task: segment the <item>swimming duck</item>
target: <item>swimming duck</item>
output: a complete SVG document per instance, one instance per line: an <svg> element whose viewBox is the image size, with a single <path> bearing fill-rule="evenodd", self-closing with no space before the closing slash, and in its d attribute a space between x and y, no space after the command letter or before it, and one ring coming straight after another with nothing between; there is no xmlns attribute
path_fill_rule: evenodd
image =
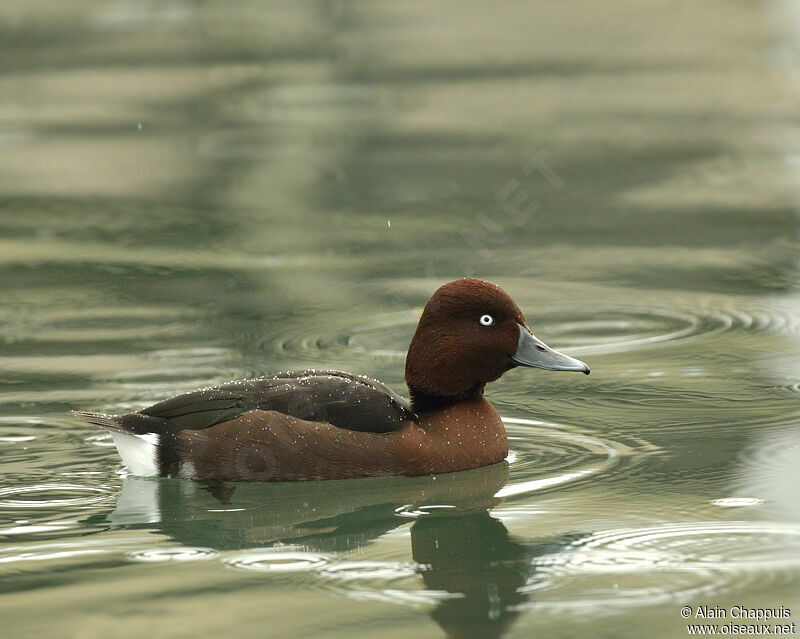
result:
<svg viewBox="0 0 800 639"><path fill-rule="evenodd" d="M553 350L533 335L515 301L497 285L470 277L442 285L426 304L407 352L405 375L410 402L376 380L348 373L328 370L304 370L227 383L177 396L136 412L121 415L75 412L78 417L109 430L125 464L133 474L215 481L297 481L395 475L418 476L468 470L503 461L509 452L502 418L484 396L485 385L517 366L590 374L587 364Z"/></svg>

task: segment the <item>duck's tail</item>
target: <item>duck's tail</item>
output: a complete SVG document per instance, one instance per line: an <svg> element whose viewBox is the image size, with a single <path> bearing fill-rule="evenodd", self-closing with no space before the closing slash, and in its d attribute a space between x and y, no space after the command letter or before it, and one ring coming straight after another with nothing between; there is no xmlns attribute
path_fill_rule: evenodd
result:
<svg viewBox="0 0 800 639"><path fill-rule="evenodd" d="M109 430L119 453L125 464L134 475L147 476L153 476L158 475L158 457L159 435L153 433L135 434L120 424L119 416L82 411L72 411L73 415L89 423Z"/></svg>
<svg viewBox="0 0 800 639"><path fill-rule="evenodd" d="M72 415L89 423L112 431L125 433L128 432L119 422L119 416L106 414L83 411L71 411Z"/></svg>

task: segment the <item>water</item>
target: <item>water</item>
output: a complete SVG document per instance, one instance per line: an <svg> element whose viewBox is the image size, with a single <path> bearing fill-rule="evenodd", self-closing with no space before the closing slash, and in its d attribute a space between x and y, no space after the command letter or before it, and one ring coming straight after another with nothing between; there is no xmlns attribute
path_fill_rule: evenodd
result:
<svg viewBox="0 0 800 639"><path fill-rule="evenodd" d="M4 3L0 10L0 513L0 617L13 637L372 637L687 636L681 606L788 606L799 621L800 298L797 287L799 13L792 2L642 3L460 3L201 3L161 2ZM591 364L591 377L515 369L489 388L488 396L506 418L512 452L507 464L451 476L282 485L238 485L213 492L188 482L127 477L108 435L68 416L71 409L124 412L199 386L276 371L317 366L366 373L403 392L403 358L422 305L439 284L466 274L494 280L512 293L541 339Z"/></svg>

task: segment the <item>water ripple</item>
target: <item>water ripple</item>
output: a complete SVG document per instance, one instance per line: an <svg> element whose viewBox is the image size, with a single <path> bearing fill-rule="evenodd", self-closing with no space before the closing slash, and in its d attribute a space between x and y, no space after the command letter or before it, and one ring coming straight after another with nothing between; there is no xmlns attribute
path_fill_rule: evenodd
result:
<svg viewBox="0 0 800 639"><path fill-rule="evenodd" d="M600 611L610 605L631 604L635 605L694 600L698 597L706 597L789 581L800 577L800 525L760 522L689 522L648 527L602 531L576 541L562 552L540 557L535 560L536 573L525 591L536 591L536 603L522 606L596 609Z"/></svg>
<svg viewBox="0 0 800 639"><path fill-rule="evenodd" d="M641 440L628 444L598 436L573 431L562 425L549 422L519 418L504 418L509 440L511 472L512 481L497 493L496 497L514 497L569 484L610 472L624 458L632 459L647 454L659 453L658 447Z"/></svg>
<svg viewBox="0 0 800 639"><path fill-rule="evenodd" d="M357 560L353 561L339 561L326 566L317 571L317 576L320 580L317 585L334 594L356 600L389 602L398 605L430 605L444 598L459 596L444 591L426 590L420 578L420 573L426 567L413 562Z"/></svg>
<svg viewBox="0 0 800 639"><path fill-rule="evenodd" d="M352 358L353 354L364 355L373 358L403 359L419 317L419 311L403 311L394 313L377 314L359 323L353 324L348 316L316 317L311 325L306 322L299 326L289 322L284 323L258 344L260 349L283 356L289 356L340 365L347 355Z"/></svg>
<svg viewBox="0 0 800 639"><path fill-rule="evenodd" d="M38 484L26 486L0 488L0 510L32 509L47 508L71 508L91 506L105 501L109 501L113 498L113 494L107 487L89 486L61 483L54 483L50 484Z"/></svg>
<svg viewBox="0 0 800 639"><path fill-rule="evenodd" d="M356 582L379 581L384 585L395 580L411 577L416 577L421 567L411 562L375 561L342 561L325 566L318 571L319 576L330 581L344 583Z"/></svg>
<svg viewBox="0 0 800 639"><path fill-rule="evenodd" d="M272 573L301 573L315 571L330 562L332 558L328 555L307 551L297 547L278 547L252 551L226 558L223 563L228 567L239 570L255 572Z"/></svg>
<svg viewBox="0 0 800 639"><path fill-rule="evenodd" d="M608 353L702 338L706 339L731 331L754 333L787 334L800 332L800 321L790 309L771 308L726 308L722 306L665 307L627 304L601 304L591 306L591 319L580 319L587 311L584 306L571 304L545 308L538 324L547 339L577 355Z"/></svg>
<svg viewBox="0 0 800 639"><path fill-rule="evenodd" d="M604 354L710 338L729 332L780 334L800 332L800 319L788 309L774 308L726 308L720 305L684 307L618 303L592 305L590 310L579 304L545 305L530 313L528 318L537 334L551 345L577 355ZM285 322L258 343L259 349L271 353L315 362L342 363L345 354L402 360L419 318L421 309L409 309L395 312L375 314L354 323L351 315L316 316L313 320L301 323Z"/></svg>
<svg viewBox="0 0 800 639"><path fill-rule="evenodd" d="M42 308L34 315L21 314L5 316L3 324L7 343L26 342L72 344L88 342L130 341L174 336L196 322L196 318L187 316L187 310L164 307L116 307L104 306Z"/></svg>
<svg viewBox="0 0 800 639"><path fill-rule="evenodd" d="M30 544L22 544L6 545L0 549L0 576L13 576L25 573L53 571L55 565L63 565L69 563L99 556L117 555L133 548L134 541L129 539L110 538L102 539L96 538L83 538L73 541L65 541Z"/></svg>
<svg viewBox="0 0 800 639"><path fill-rule="evenodd" d="M202 547L177 546L179 547L147 548L132 551L127 553L127 557L133 561L150 563L169 562L184 562L213 559L217 557L218 553L211 549Z"/></svg>
<svg viewBox="0 0 800 639"><path fill-rule="evenodd" d="M67 441L70 436L70 429L75 424L68 417L50 416L43 418L20 415L0 416L0 443L13 444L24 444L36 440L40 443L45 441L49 444L53 444L56 440Z"/></svg>

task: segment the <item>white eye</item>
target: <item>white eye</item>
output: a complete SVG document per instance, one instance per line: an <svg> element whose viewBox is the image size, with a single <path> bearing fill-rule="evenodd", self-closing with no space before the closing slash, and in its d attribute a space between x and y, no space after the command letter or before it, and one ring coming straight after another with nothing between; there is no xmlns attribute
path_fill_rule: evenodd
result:
<svg viewBox="0 0 800 639"><path fill-rule="evenodd" d="M489 326L493 324L494 320L492 316L487 314L485 314L480 317L480 323L485 326Z"/></svg>

